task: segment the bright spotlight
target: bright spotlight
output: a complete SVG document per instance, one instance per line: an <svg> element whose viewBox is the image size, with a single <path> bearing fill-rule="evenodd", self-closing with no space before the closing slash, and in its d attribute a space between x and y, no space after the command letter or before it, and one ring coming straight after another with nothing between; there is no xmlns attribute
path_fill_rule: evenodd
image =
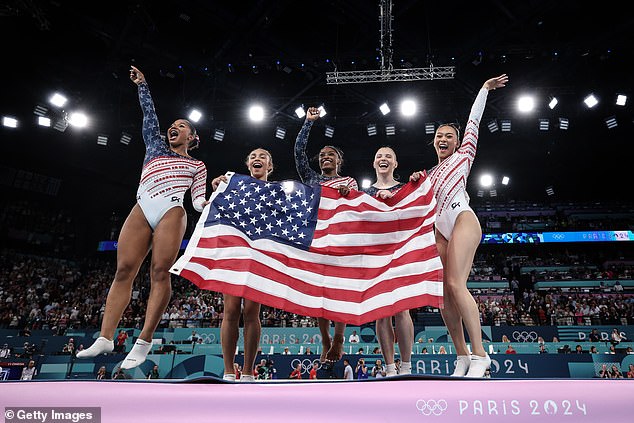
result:
<svg viewBox="0 0 634 423"><path fill-rule="evenodd" d="M383 115L386 115L390 113L390 109L387 103L383 103L379 108Z"/></svg>
<svg viewBox="0 0 634 423"><path fill-rule="evenodd" d="M555 108L558 103L558 99L556 97L552 97L548 105L548 106L551 110Z"/></svg>
<svg viewBox="0 0 634 423"><path fill-rule="evenodd" d="M404 100L401 104L401 113L405 116L413 116L416 112L416 103L412 100Z"/></svg>
<svg viewBox="0 0 634 423"><path fill-rule="evenodd" d="M367 189L370 188L372 182L370 181L372 180L365 178L367 179L363 179L361 185L363 189Z"/></svg>
<svg viewBox="0 0 634 423"><path fill-rule="evenodd" d="M86 127L88 124L88 118L84 113L78 112L74 112L69 115L68 123L73 126L75 127L82 128Z"/></svg>
<svg viewBox="0 0 634 423"><path fill-rule="evenodd" d="M295 114L296 114L298 118L302 118L307 114L302 106L300 106L295 109Z"/></svg>
<svg viewBox="0 0 634 423"><path fill-rule="evenodd" d="M508 176L504 176L502 179L502 184L504 185L508 185L508 184L510 180L510 178Z"/></svg>
<svg viewBox="0 0 634 423"><path fill-rule="evenodd" d="M527 113L532 111L533 110L535 106L535 102L533 97L527 96L523 96L521 97L520 97L517 104L518 106L518 110L523 113Z"/></svg>
<svg viewBox="0 0 634 423"><path fill-rule="evenodd" d="M621 106L625 106L627 101L627 96L625 95L619 94L618 96L617 94L616 105Z"/></svg>
<svg viewBox="0 0 634 423"><path fill-rule="evenodd" d="M199 111L195 109L191 111L189 115L189 120L193 121L194 122L198 122L202 116L202 113Z"/></svg>
<svg viewBox="0 0 634 423"><path fill-rule="evenodd" d="M588 108L591 108L597 105L598 103L598 101L596 97L592 94L589 94L584 100L584 102Z"/></svg>
<svg viewBox="0 0 634 423"><path fill-rule="evenodd" d="M249 110L249 117L251 121L258 122L262 121L264 118L264 109L260 106L255 105L257 106L251 106Z"/></svg>
<svg viewBox="0 0 634 423"><path fill-rule="evenodd" d="M318 109L320 113L319 115L320 117L324 117L327 113L323 105L320 105Z"/></svg>
<svg viewBox="0 0 634 423"><path fill-rule="evenodd" d="M4 117L3 118L3 126L11 128L17 128L18 124L18 120L14 118L6 116Z"/></svg>
<svg viewBox="0 0 634 423"><path fill-rule="evenodd" d="M54 93L50 99L49 98L50 103L58 107L62 107L66 104L67 100L68 99L64 96L58 93Z"/></svg>
<svg viewBox="0 0 634 423"><path fill-rule="evenodd" d="M51 119L47 117L43 116L39 116L38 119L38 125L48 127L52 126L51 125Z"/></svg>
<svg viewBox="0 0 634 423"><path fill-rule="evenodd" d="M493 177L489 174L485 174L480 177L480 185L483 187L488 187L492 186L493 182Z"/></svg>

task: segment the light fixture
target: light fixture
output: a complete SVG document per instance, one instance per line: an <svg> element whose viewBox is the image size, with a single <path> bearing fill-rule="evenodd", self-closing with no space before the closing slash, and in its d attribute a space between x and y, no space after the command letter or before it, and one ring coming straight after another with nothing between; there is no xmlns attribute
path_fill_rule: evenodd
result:
<svg viewBox="0 0 634 423"><path fill-rule="evenodd" d="M501 127L501 131L504 132L510 132L511 130L511 120L505 119L500 121Z"/></svg>
<svg viewBox="0 0 634 423"><path fill-rule="evenodd" d="M325 127L324 135L329 138L333 138L334 133L335 129L334 127L327 125Z"/></svg>
<svg viewBox="0 0 634 423"><path fill-rule="evenodd" d="M4 118L3 116L3 126L11 128L17 128L18 124L18 120L12 117L5 116Z"/></svg>
<svg viewBox="0 0 634 423"><path fill-rule="evenodd" d="M425 124L425 133L428 134L434 134L435 130L435 125L433 122L429 122Z"/></svg>
<svg viewBox="0 0 634 423"><path fill-rule="evenodd" d="M412 100L407 99L409 100L404 100L401 104L401 113L405 116L409 116L407 117L413 116L416 112L416 103Z"/></svg>
<svg viewBox="0 0 634 423"><path fill-rule="evenodd" d="M391 136L395 135L396 130L395 129L395 124L391 123L385 125L385 133L387 136Z"/></svg>
<svg viewBox="0 0 634 423"><path fill-rule="evenodd" d="M104 134L98 134L97 139L97 144L100 145L104 146L107 145L108 140L108 136Z"/></svg>
<svg viewBox="0 0 634 423"><path fill-rule="evenodd" d="M37 105L34 109L33 113L37 116L45 116L48 112L48 108L44 106L40 105Z"/></svg>
<svg viewBox="0 0 634 423"><path fill-rule="evenodd" d="M591 108L597 105L598 103L598 99L593 95L595 94L589 94L584 100L584 102L588 108Z"/></svg>
<svg viewBox="0 0 634 423"><path fill-rule="evenodd" d="M553 196L555 193L554 188L552 186L548 186L547 188L546 186L546 192L548 196Z"/></svg>
<svg viewBox="0 0 634 423"><path fill-rule="evenodd" d="M510 183L510 178L507 176L503 176L502 181L501 180L502 185L508 185L509 181Z"/></svg>
<svg viewBox="0 0 634 423"><path fill-rule="evenodd" d="M368 136L375 136L377 133L377 129L375 124L368 124L367 127L367 132Z"/></svg>
<svg viewBox="0 0 634 423"><path fill-rule="evenodd" d="M264 110L261 106L257 105L256 105L249 107L249 117L251 121L257 122L261 122L264 118Z"/></svg>
<svg viewBox="0 0 634 423"><path fill-rule="evenodd" d="M621 106L625 106L627 101L627 96L625 95L619 94L618 96L617 94L616 105Z"/></svg>
<svg viewBox="0 0 634 423"><path fill-rule="evenodd" d="M383 103L379 108L383 115L386 115L390 113L390 109L387 103Z"/></svg>
<svg viewBox="0 0 634 423"><path fill-rule="evenodd" d="M202 113L199 111L195 109L191 111L189 115L189 120L190 120L196 123L197 122L199 121L202 116Z"/></svg>
<svg viewBox="0 0 634 423"><path fill-rule="evenodd" d="M279 139L284 139L286 134L286 129L282 127L278 126L276 129L275 133L275 137Z"/></svg>
<svg viewBox="0 0 634 423"><path fill-rule="evenodd" d="M303 107L304 106L300 106L296 108L295 111L296 116L301 119L302 118L306 115L306 113Z"/></svg>
<svg viewBox="0 0 634 423"><path fill-rule="evenodd" d="M497 132L499 128L496 120L491 120L487 125L488 128L491 133Z"/></svg>
<svg viewBox="0 0 634 423"><path fill-rule="evenodd" d="M518 99L517 107L518 105L518 110L523 113L527 113L532 111L533 110L535 105L535 101L533 97L529 96L523 96Z"/></svg>
<svg viewBox="0 0 634 423"><path fill-rule="evenodd" d="M57 120L56 121L53 127L56 130L63 132L67 129L68 125L68 121L67 114L63 113L61 117Z"/></svg>
<svg viewBox="0 0 634 423"><path fill-rule="evenodd" d="M497 196L497 192L494 188L493 190L490 190L489 193L490 197L495 197Z"/></svg>
<svg viewBox="0 0 634 423"><path fill-rule="evenodd" d="M552 97L549 102L548 106L551 110L555 108L558 103L558 101L557 97Z"/></svg>
<svg viewBox="0 0 634 423"><path fill-rule="evenodd" d="M39 126L50 127L51 125L51 119L45 116L38 116L38 120L37 121Z"/></svg>
<svg viewBox="0 0 634 423"><path fill-rule="evenodd" d="M482 190L478 190L477 193L477 197L481 197L479 198L483 197L484 193L484 191Z"/></svg>
<svg viewBox="0 0 634 423"><path fill-rule="evenodd" d="M66 104L67 100L67 98L61 94L57 93L54 93L49 100L50 103L56 106L61 108L62 107Z"/></svg>
<svg viewBox="0 0 634 423"><path fill-rule="evenodd" d="M567 130L569 127L569 119L567 118L559 118L559 129L563 130Z"/></svg>
<svg viewBox="0 0 634 423"><path fill-rule="evenodd" d="M539 129L542 131L548 131L549 129L549 119L539 119Z"/></svg>
<svg viewBox="0 0 634 423"><path fill-rule="evenodd" d="M319 112L320 112L319 116L322 117L324 117L327 113L325 108L324 105L320 105L318 108Z"/></svg>
<svg viewBox="0 0 634 423"><path fill-rule="evenodd" d="M88 118L84 113L80 112L74 112L69 115L68 123L73 126L75 127L82 128L86 127L88 124Z"/></svg>
<svg viewBox="0 0 634 423"><path fill-rule="evenodd" d="M123 132L122 133L120 139L120 143L127 145L129 144L131 140L131 136L129 133Z"/></svg>
<svg viewBox="0 0 634 423"><path fill-rule="evenodd" d="M364 189L370 188L371 184L372 183L370 179L368 179L366 178L362 180L361 187Z"/></svg>
<svg viewBox="0 0 634 423"><path fill-rule="evenodd" d="M605 120L606 125L608 129L612 129L618 126L618 124L615 116L610 116L612 117L607 117Z"/></svg>
<svg viewBox="0 0 634 423"><path fill-rule="evenodd" d="M218 142L223 141L223 139L225 135L225 130L223 129L215 129L213 139Z"/></svg>
<svg viewBox="0 0 634 423"><path fill-rule="evenodd" d="M489 187L493 185L493 177L489 174L483 174L480 178L480 185L483 187Z"/></svg>

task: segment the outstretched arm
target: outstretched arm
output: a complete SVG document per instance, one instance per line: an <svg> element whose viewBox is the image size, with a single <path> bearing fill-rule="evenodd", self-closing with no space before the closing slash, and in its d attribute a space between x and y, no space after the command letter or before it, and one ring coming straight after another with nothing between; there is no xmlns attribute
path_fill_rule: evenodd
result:
<svg viewBox="0 0 634 423"><path fill-rule="evenodd" d="M458 151L468 154L472 161L475 157L479 130L479 126L484 110L489 90L494 90L505 86L508 81L508 77L505 73L499 76L485 81L476 98L472 106L466 128L462 143Z"/></svg>
<svg viewBox="0 0 634 423"><path fill-rule="evenodd" d="M162 151L168 148L160 136L160 129L158 119L148 85L143 74L138 68L131 66L130 73L130 78L138 87L138 92L140 104L143 112L143 120L142 133L144 141L148 150L157 149Z"/></svg>
<svg viewBox="0 0 634 423"><path fill-rule="evenodd" d="M306 153L306 148L309 134L313 124L319 117L319 110L314 107L310 107L307 112L305 121L296 139L294 148L295 162L298 173L302 182L306 183L318 177L318 175L310 166L308 157Z"/></svg>

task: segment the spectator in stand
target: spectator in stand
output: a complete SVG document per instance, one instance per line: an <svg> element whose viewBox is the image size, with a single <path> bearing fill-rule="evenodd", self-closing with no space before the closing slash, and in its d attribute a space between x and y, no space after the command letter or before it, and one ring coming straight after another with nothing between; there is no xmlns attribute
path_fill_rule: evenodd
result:
<svg viewBox="0 0 634 423"><path fill-rule="evenodd" d="M627 340L627 338L619 332L617 328L615 328L612 330L610 342L613 344L611 345L617 345L621 342L625 340Z"/></svg>
<svg viewBox="0 0 634 423"><path fill-rule="evenodd" d="M575 348L575 352L576 354L580 354L584 353L583 349L581 345L577 344Z"/></svg>
<svg viewBox="0 0 634 423"><path fill-rule="evenodd" d="M592 354L597 354L598 352L595 346L593 344L590 348L589 353Z"/></svg>
<svg viewBox="0 0 634 423"><path fill-rule="evenodd" d="M610 374L608 369L607 364L602 364L602 366L598 373L598 377L601 378L610 378Z"/></svg>
<svg viewBox="0 0 634 423"><path fill-rule="evenodd" d="M23 368L20 380L32 380L37 374L37 369L35 368L35 364L34 360L30 360L27 366Z"/></svg>
<svg viewBox="0 0 634 423"><path fill-rule="evenodd" d="M299 361L289 376L289 379L302 379L302 365Z"/></svg>
<svg viewBox="0 0 634 423"><path fill-rule="evenodd" d="M609 373L609 377L615 379L623 378L623 375L621 371L616 364L613 364L610 369Z"/></svg>
<svg viewBox="0 0 634 423"><path fill-rule="evenodd" d="M549 352L547 350L545 344L539 344L539 354L545 354Z"/></svg>
<svg viewBox="0 0 634 423"><path fill-rule="evenodd" d="M506 348L505 354L515 354L517 353L515 349L513 348L511 344L509 344L507 350Z"/></svg>
<svg viewBox="0 0 634 423"><path fill-rule="evenodd" d="M634 378L634 364L629 364L628 372L627 373L626 377L632 379Z"/></svg>
<svg viewBox="0 0 634 423"><path fill-rule="evenodd" d="M114 350L116 352L121 353L125 352L125 343L128 337L128 333L124 330L120 330L119 333L116 338L116 344Z"/></svg>
<svg viewBox="0 0 634 423"><path fill-rule="evenodd" d="M159 372L158 365L154 365L151 371L148 373L147 378L148 379L159 379L160 377Z"/></svg>
<svg viewBox="0 0 634 423"><path fill-rule="evenodd" d="M589 341L592 342L599 342L600 340L600 336L597 329L592 329L589 335Z"/></svg>
<svg viewBox="0 0 634 423"><path fill-rule="evenodd" d="M360 358L357 363L355 370L357 380L364 380L368 379L368 369L363 358Z"/></svg>
<svg viewBox="0 0 634 423"><path fill-rule="evenodd" d="M98 371L96 375L96 380L104 380L108 378L107 374L106 373L106 368L105 366L101 366Z"/></svg>
<svg viewBox="0 0 634 423"><path fill-rule="evenodd" d="M349 337L349 342L352 343L359 343L359 337L355 329Z"/></svg>
<svg viewBox="0 0 634 423"><path fill-rule="evenodd" d="M319 363L316 361L312 363L310 372L309 373L309 379L317 379L317 370Z"/></svg>
<svg viewBox="0 0 634 423"><path fill-rule="evenodd" d="M447 352L444 346L442 345L441 345L438 350L437 354L447 354Z"/></svg>
<svg viewBox="0 0 634 423"><path fill-rule="evenodd" d="M375 365L372 369L371 373L372 377L377 378L387 377L386 376L386 370L382 363L382 359L377 359L375 363Z"/></svg>

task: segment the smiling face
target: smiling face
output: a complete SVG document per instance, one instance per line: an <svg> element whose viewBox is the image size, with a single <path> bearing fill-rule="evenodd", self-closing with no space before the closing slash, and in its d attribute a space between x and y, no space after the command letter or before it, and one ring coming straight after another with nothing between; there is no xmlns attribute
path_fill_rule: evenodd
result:
<svg viewBox="0 0 634 423"><path fill-rule="evenodd" d="M334 174L338 173L339 166L341 165L342 160L340 156L336 150L330 147L325 147L320 150L319 156L319 165L322 173L327 174Z"/></svg>
<svg viewBox="0 0 634 423"><path fill-rule="evenodd" d="M443 125L437 129L434 140L434 145L439 161L442 161L454 153L458 146L459 140L457 132L455 128L449 125Z"/></svg>
<svg viewBox="0 0 634 423"><path fill-rule="evenodd" d="M382 174L392 176L394 171L398 165L398 163L396 159L396 155L393 149L388 147L382 147L377 150L374 160L373 165L377 175Z"/></svg>
<svg viewBox="0 0 634 423"><path fill-rule="evenodd" d="M195 139L195 134L193 131L192 127L187 120L183 119L178 119L171 125L167 131L167 138L171 147L175 148L183 146L189 146L191 142Z"/></svg>
<svg viewBox="0 0 634 423"><path fill-rule="evenodd" d="M273 170L273 162L271 154L266 150L259 148L252 151L248 156L246 162L247 169L249 170L251 176L257 179L266 181L268 176Z"/></svg>

